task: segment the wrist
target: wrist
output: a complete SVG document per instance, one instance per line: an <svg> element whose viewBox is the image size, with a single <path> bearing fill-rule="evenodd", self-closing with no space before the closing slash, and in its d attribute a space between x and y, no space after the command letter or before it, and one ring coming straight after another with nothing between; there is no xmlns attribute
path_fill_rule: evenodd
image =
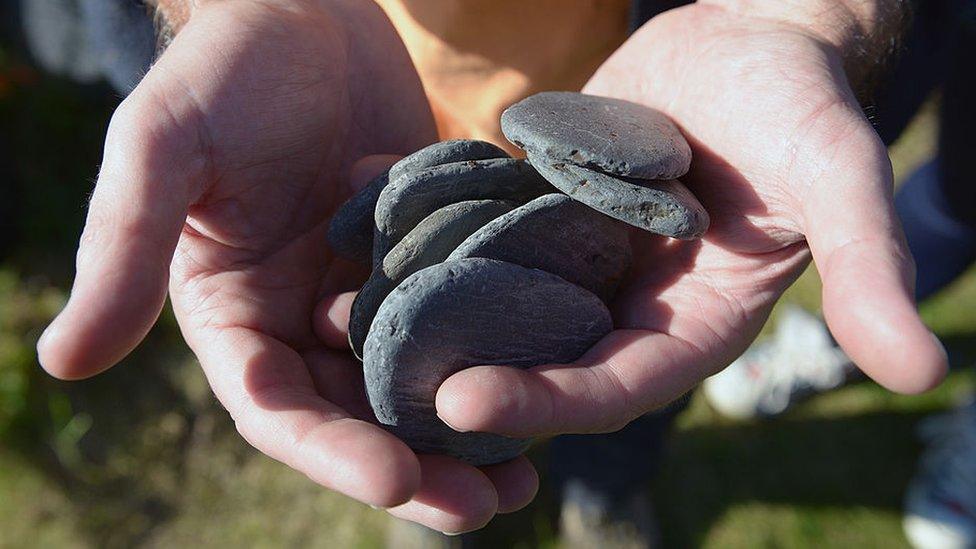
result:
<svg viewBox="0 0 976 549"><path fill-rule="evenodd" d="M142 0L153 12L158 44L160 53L170 43L175 36L191 19L197 12L212 4L221 4L213 0ZM256 2L264 4L270 8L277 7L287 10L296 8L305 9L309 8L324 9L338 13L357 11L361 11L361 0L255 0Z"/></svg>
<svg viewBox="0 0 976 549"><path fill-rule="evenodd" d="M900 49L901 40L911 21L912 5L911 0L703 0L734 14L746 17L756 17L794 26L802 30L827 45L835 49L844 62L845 71L852 86L861 98L869 96L877 81L884 73Z"/></svg>

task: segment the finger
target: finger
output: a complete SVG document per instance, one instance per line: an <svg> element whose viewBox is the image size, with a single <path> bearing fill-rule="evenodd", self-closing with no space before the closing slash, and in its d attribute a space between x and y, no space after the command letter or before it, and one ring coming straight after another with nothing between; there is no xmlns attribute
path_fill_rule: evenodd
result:
<svg viewBox="0 0 976 549"><path fill-rule="evenodd" d="M319 484L374 506L391 507L407 502L420 485L420 466L414 453L400 440L377 426L351 417L346 411L322 398L317 392L305 364L300 356L280 341L245 328L226 328L204 332L195 331L189 339L218 398L231 414L241 435L258 450L302 472Z"/></svg>
<svg viewBox="0 0 976 549"><path fill-rule="evenodd" d="M340 353L324 350L318 350L304 354L318 395L352 413L357 417L369 421L376 421L366 400L361 367L348 353ZM517 511L530 503L537 493L539 485L538 474L528 459L521 456L507 462L479 468L492 483L498 496L498 513L506 513Z"/></svg>
<svg viewBox="0 0 976 549"><path fill-rule="evenodd" d="M190 204L200 192L207 169L197 133L187 129L196 124L196 113L191 106L173 102L167 105L158 99L167 96L152 72L114 113L107 134L103 160L77 255L75 279L68 304L47 329L38 346L40 363L54 376L65 379L83 378L98 373L119 361L141 341L157 318L165 299L169 266Z"/></svg>
<svg viewBox="0 0 976 549"><path fill-rule="evenodd" d="M354 291L345 293L328 295L320 301L314 312L313 327L318 338L331 348L339 350L349 350L348 329L351 307L356 295Z"/></svg>
<svg viewBox="0 0 976 549"><path fill-rule="evenodd" d="M918 314L914 300L914 266L894 211L891 167L884 147L858 111L840 105L815 123L810 132L813 137L806 146L809 156L800 160L798 178L812 183L802 205L804 230L823 283L823 305L825 317L832 334L855 364L876 381L892 390L905 393L918 393L934 387L943 377L947 366L945 352L935 336L926 328Z"/></svg>
<svg viewBox="0 0 976 549"><path fill-rule="evenodd" d="M419 489L409 502L389 510L393 516L421 524L435 530L449 534L457 534L478 529L486 525L498 510L498 496L490 479L478 469L447 456L419 455L422 482Z"/></svg>
<svg viewBox="0 0 976 549"><path fill-rule="evenodd" d="M314 314L314 326L318 337L327 345L336 349L348 349L348 322L352 303L356 293L338 293L360 287L370 271L366 266L336 258L333 263L322 285L323 298L319 303ZM394 155L371 155L357 161L351 169L349 180L352 193L357 192L402 157Z"/></svg>
<svg viewBox="0 0 976 549"><path fill-rule="evenodd" d="M605 338L576 364L543 366L527 370L506 367L484 366L466 369L451 376L437 389L436 404L438 416L455 429L461 431L484 431L516 437L525 437L566 433L590 433L615 431L650 409L663 405L691 389L704 375L703 371L712 367L699 350L669 335L640 330L617 330Z"/></svg>
<svg viewBox="0 0 976 549"><path fill-rule="evenodd" d="M512 513L525 507L535 498L539 487L539 479L538 474L529 460L524 456L520 456L510 461L499 464L480 467L482 471L494 485L498 498L498 513Z"/></svg>
<svg viewBox="0 0 976 549"><path fill-rule="evenodd" d="M614 323L618 327L573 364L540 366L525 370L495 366L473 367L454 374L439 386L435 402L438 416L458 431L484 431L518 437L572 433L614 432L641 415L672 402L740 355L760 330L775 301L808 263L808 251L801 242L767 254L741 254L707 243L693 246L694 255L688 256L686 243L655 249L652 255L638 254L636 263L653 262L651 269L639 269L614 301ZM688 257L694 258L694 269L687 266Z"/></svg>
<svg viewBox="0 0 976 549"><path fill-rule="evenodd" d="M308 367L316 392L326 400L338 406L355 417L371 423L377 423L375 416L367 400L362 366L347 349L343 352L320 348L302 354Z"/></svg>

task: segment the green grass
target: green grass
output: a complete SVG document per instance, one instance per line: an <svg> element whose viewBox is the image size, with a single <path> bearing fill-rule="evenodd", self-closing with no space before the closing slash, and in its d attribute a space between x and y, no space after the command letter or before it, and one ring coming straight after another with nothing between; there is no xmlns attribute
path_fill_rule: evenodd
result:
<svg viewBox="0 0 976 549"><path fill-rule="evenodd" d="M134 355L104 376L74 385L47 378L36 365L33 348L40 331L66 297L74 249L106 121L113 103L101 90L78 90L64 83L42 79L0 94L0 136L17 136L4 145L15 160L11 174L21 215L9 229L18 236L0 263L0 547L258 546L379 547L383 541L387 515L317 487L304 477L264 457L241 441L225 412L215 402L191 354L185 348L169 311ZM957 370L941 388L921 397L897 397L865 381L807 401L777 421L738 424L718 417L698 397L680 417L659 478L650 486L664 537L669 546L744 547L896 547L906 545L900 529L901 496L921 449L913 435L914 425L925 416L948 409L975 389L973 371ZM924 318L949 345L953 361L961 366L976 361L975 272L923 306ZM546 483L537 501L524 511L499 518L472 541L475 546L556 547L554 499ZM897 172L903 175L931 154L935 128L930 108L892 154ZM820 285L812 269L789 291L786 300L817 310ZM13 57L0 55L0 75L14 67ZM533 459L544 464L545 446L533 449Z"/></svg>

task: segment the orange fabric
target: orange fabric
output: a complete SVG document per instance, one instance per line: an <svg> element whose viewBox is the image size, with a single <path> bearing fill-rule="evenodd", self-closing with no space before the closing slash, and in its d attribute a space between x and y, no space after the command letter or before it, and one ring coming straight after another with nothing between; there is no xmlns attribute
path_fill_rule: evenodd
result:
<svg viewBox="0 0 976 549"><path fill-rule="evenodd" d="M533 93L548 90L579 90L595 70L626 39L630 0L376 0L390 17L404 41L419 72L432 106L441 139L478 138L511 148L500 133L499 116L507 106Z"/></svg>

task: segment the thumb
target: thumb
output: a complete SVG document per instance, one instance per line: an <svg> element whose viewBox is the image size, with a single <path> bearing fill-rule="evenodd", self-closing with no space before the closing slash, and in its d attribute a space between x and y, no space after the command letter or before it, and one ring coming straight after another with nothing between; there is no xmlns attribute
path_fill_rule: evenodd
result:
<svg viewBox="0 0 976 549"><path fill-rule="evenodd" d="M873 379L890 390L905 393L917 393L933 388L942 380L947 366L945 352L936 337L926 328L918 314L914 300L914 266L893 207L893 179L890 162L883 144L858 111L843 105L817 120L811 128L814 146L806 149L817 156L800 163L803 180L813 182L801 206L804 230L823 283L823 304L825 317L832 334L855 364Z"/></svg>
<svg viewBox="0 0 976 549"><path fill-rule="evenodd" d="M107 134L102 165L92 197L76 260L76 276L68 303L43 334L38 344L39 361L50 374L63 379L78 379L93 375L117 363L143 339L156 320L165 301L169 266L191 202L199 192L206 168L198 131L189 131L200 116L190 103L182 105L172 98L185 96L167 89L169 83L156 66L114 113Z"/></svg>

